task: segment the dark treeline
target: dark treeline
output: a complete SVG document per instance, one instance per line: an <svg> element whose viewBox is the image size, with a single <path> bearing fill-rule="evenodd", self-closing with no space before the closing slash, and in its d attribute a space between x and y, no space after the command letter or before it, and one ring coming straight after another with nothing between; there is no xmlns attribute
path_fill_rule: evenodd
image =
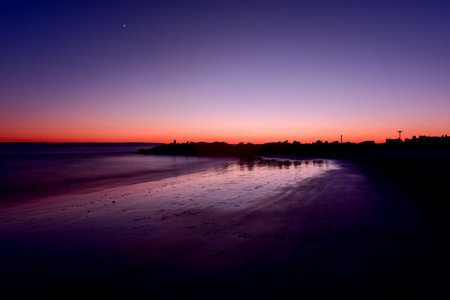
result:
<svg viewBox="0 0 450 300"><path fill-rule="evenodd" d="M372 141L367 141L359 143L348 143L331 142L331 143L319 141L309 144L305 144L295 141L291 143L287 141L283 142L276 142L261 144L242 143L234 145L223 142L215 142L211 143L197 142L177 143L175 140L173 143L160 145L149 149L139 149L137 153L144 154L167 155L211 156L221 156L244 157L260 156L279 155L338 155L362 152L382 150L399 149L417 149L435 147L450 147L450 137L445 136L439 137L430 137L422 136L415 138L402 140L398 139L387 139L385 143L378 144Z"/></svg>

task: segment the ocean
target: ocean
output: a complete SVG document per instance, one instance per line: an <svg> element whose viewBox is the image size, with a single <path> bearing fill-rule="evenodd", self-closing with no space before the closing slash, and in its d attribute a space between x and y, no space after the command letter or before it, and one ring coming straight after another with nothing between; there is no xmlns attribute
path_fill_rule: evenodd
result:
<svg viewBox="0 0 450 300"><path fill-rule="evenodd" d="M27 201L65 194L80 194L95 191L105 188L155 180L180 174L198 171L213 165L223 163L220 159L194 157L166 156L145 156L134 153L140 148L150 148L159 144L151 143L49 143L0 143L0 205L21 201Z"/></svg>

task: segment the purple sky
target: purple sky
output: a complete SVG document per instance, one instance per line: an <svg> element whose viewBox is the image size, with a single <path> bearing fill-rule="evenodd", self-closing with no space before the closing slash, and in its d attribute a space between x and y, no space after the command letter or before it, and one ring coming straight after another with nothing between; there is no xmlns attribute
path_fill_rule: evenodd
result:
<svg viewBox="0 0 450 300"><path fill-rule="evenodd" d="M421 134L440 135L450 132L450 1L352 1L181 1L50 1L16 1L1 2L0 93L0 141L128 141L213 140L262 142L277 140L337 140L341 134L352 141L369 140L383 141L386 137L396 137L396 130L403 129L407 137Z"/></svg>

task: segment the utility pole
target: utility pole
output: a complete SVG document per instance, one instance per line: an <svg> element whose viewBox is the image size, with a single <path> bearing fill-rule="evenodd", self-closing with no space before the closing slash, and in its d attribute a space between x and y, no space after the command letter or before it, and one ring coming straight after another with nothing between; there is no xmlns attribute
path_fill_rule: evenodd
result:
<svg viewBox="0 0 450 300"><path fill-rule="evenodd" d="M401 133L404 131L401 130L396 131L399 133L399 138L397 139L401 140Z"/></svg>
<svg viewBox="0 0 450 300"><path fill-rule="evenodd" d="M342 145L342 136L341 134L340 142Z"/></svg>

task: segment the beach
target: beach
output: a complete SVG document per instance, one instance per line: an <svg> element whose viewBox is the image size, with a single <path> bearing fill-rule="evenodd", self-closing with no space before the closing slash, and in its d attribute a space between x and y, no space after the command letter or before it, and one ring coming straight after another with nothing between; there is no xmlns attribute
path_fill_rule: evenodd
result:
<svg viewBox="0 0 450 300"><path fill-rule="evenodd" d="M304 299L450 299L450 1L68 1L2 1L0 120L0 299Z"/></svg>
<svg viewBox="0 0 450 300"><path fill-rule="evenodd" d="M417 287L417 293L428 288L430 275L422 272L428 268L416 255L425 253L415 212L404 212L405 204L398 201L394 204L356 165L338 160L299 160L288 163L252 163L230 160L205 170L77 195L68 195L13 205L0 212L0 234L2 241L2 280L11 296L32 296L36 295L59 296L67 293L126 296L186 296L221 297L267 295L322 297L337 295L353 297L370 297L384 292L399 293L406 288Z"/></svg>

